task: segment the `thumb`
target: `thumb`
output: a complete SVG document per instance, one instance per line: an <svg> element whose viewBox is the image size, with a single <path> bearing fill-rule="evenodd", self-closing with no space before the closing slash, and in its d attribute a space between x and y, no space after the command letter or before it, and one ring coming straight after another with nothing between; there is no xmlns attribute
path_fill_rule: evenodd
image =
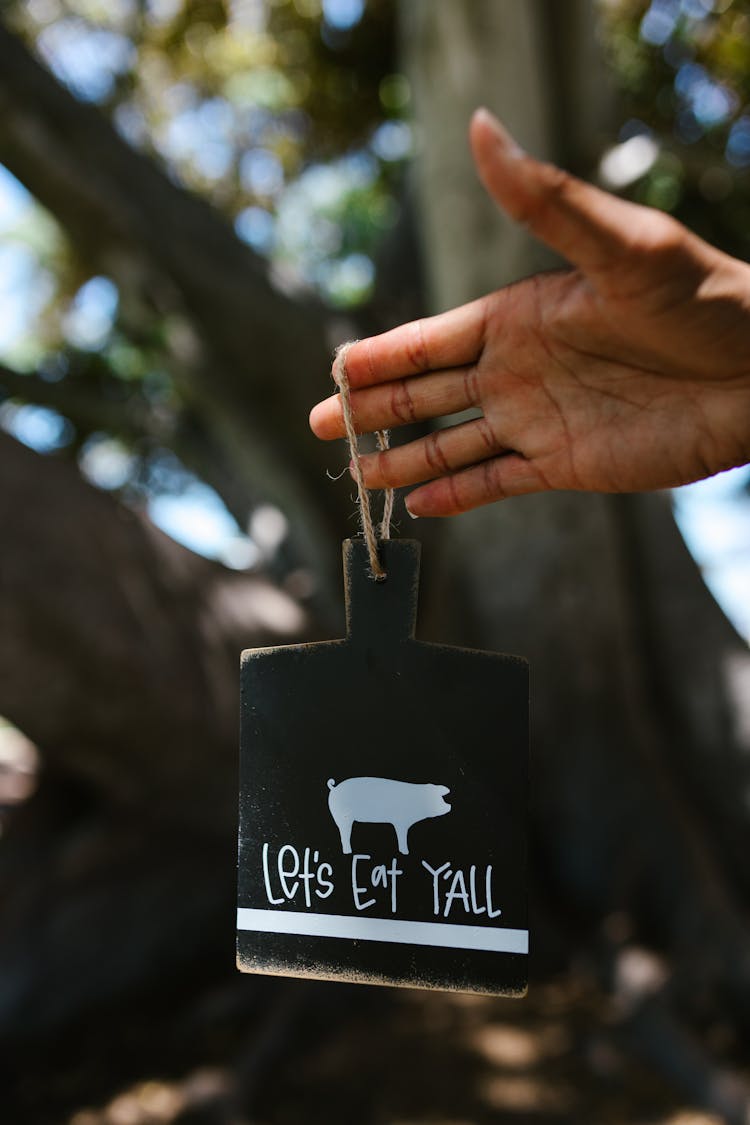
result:
<svg viewBox="0 0 750 1125"><path fill-rule="evenodd" d="M496 118L487 109L478 109L473 116L470 128L470 141L479 176L490 196L511 218L524 224L540 239L586 273L593 274L606 270L639 242L649 242L651 229L671 220L654 211L619 199L582 181L551 164L538 161L523 151Z"/></svg>

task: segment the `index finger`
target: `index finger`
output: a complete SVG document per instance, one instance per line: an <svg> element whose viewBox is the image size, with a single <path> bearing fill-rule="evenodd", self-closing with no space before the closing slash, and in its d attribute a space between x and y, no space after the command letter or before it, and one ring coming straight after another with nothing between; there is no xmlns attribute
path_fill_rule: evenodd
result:
<svg viewBox="0 0 750 1125"><path fill-rule="evenodd" d="M435 316L411 322L381 334L353 343L346 354L346 367L351 389L357 389L431 371L470 364L476 360L483 346L490 306L490 297L483 297L475 301Z"/></svg>

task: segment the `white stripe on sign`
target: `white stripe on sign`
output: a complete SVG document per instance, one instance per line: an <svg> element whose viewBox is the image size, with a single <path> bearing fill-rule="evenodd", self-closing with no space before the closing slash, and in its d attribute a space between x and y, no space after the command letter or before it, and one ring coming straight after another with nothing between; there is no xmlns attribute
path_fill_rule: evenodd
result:
<svg viewBox="0 0 750 1125"><path fill-rule="evenodd" d="M247 908L239 908L237 914L237 928L242 930L289 935L338 938L522 954L528 954L528 930L465 925L448 923L347 916Z"/></svg>

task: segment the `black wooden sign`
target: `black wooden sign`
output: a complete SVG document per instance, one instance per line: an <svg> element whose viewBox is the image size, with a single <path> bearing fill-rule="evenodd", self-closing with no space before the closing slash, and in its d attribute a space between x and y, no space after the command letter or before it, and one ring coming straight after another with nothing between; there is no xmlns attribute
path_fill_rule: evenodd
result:
<svg viewBox="0 0 750 1125"><path fill-rule="evenodd" d="M414 639L420 544L406 539L379 543L387 578L379 583L369 577L366 544L351 539L344 544L348 634L343 640L243 652L238 937L238 967L245 971L519 995L525 992L527 979L526 832L528 713L528 664L521 658L425 643Z"/></svg>

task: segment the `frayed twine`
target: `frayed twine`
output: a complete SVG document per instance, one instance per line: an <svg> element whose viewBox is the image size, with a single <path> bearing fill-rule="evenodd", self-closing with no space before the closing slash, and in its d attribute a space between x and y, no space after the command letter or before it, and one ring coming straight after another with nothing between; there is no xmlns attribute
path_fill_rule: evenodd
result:
<svg viewBox="0 0 750 1125"><path fill-rule="evenodd" d="M386 578L386 572L380 562L377 545L378 539L372 517L369 492L364 483L357 435L355 429L346 362L346 356L354 341L350 341L337 348L332 370L332 376L340 391L344 424L350 452L352 472L357 486L359 511L363 534L368 552L371 574L375 580L381 581ZM378 531L379 539L389 540L394 498L394 489L385 489L383 515ZM387 430L377 430L376 437L378 449L385 452L389 447L389 434Z"/></svg>

